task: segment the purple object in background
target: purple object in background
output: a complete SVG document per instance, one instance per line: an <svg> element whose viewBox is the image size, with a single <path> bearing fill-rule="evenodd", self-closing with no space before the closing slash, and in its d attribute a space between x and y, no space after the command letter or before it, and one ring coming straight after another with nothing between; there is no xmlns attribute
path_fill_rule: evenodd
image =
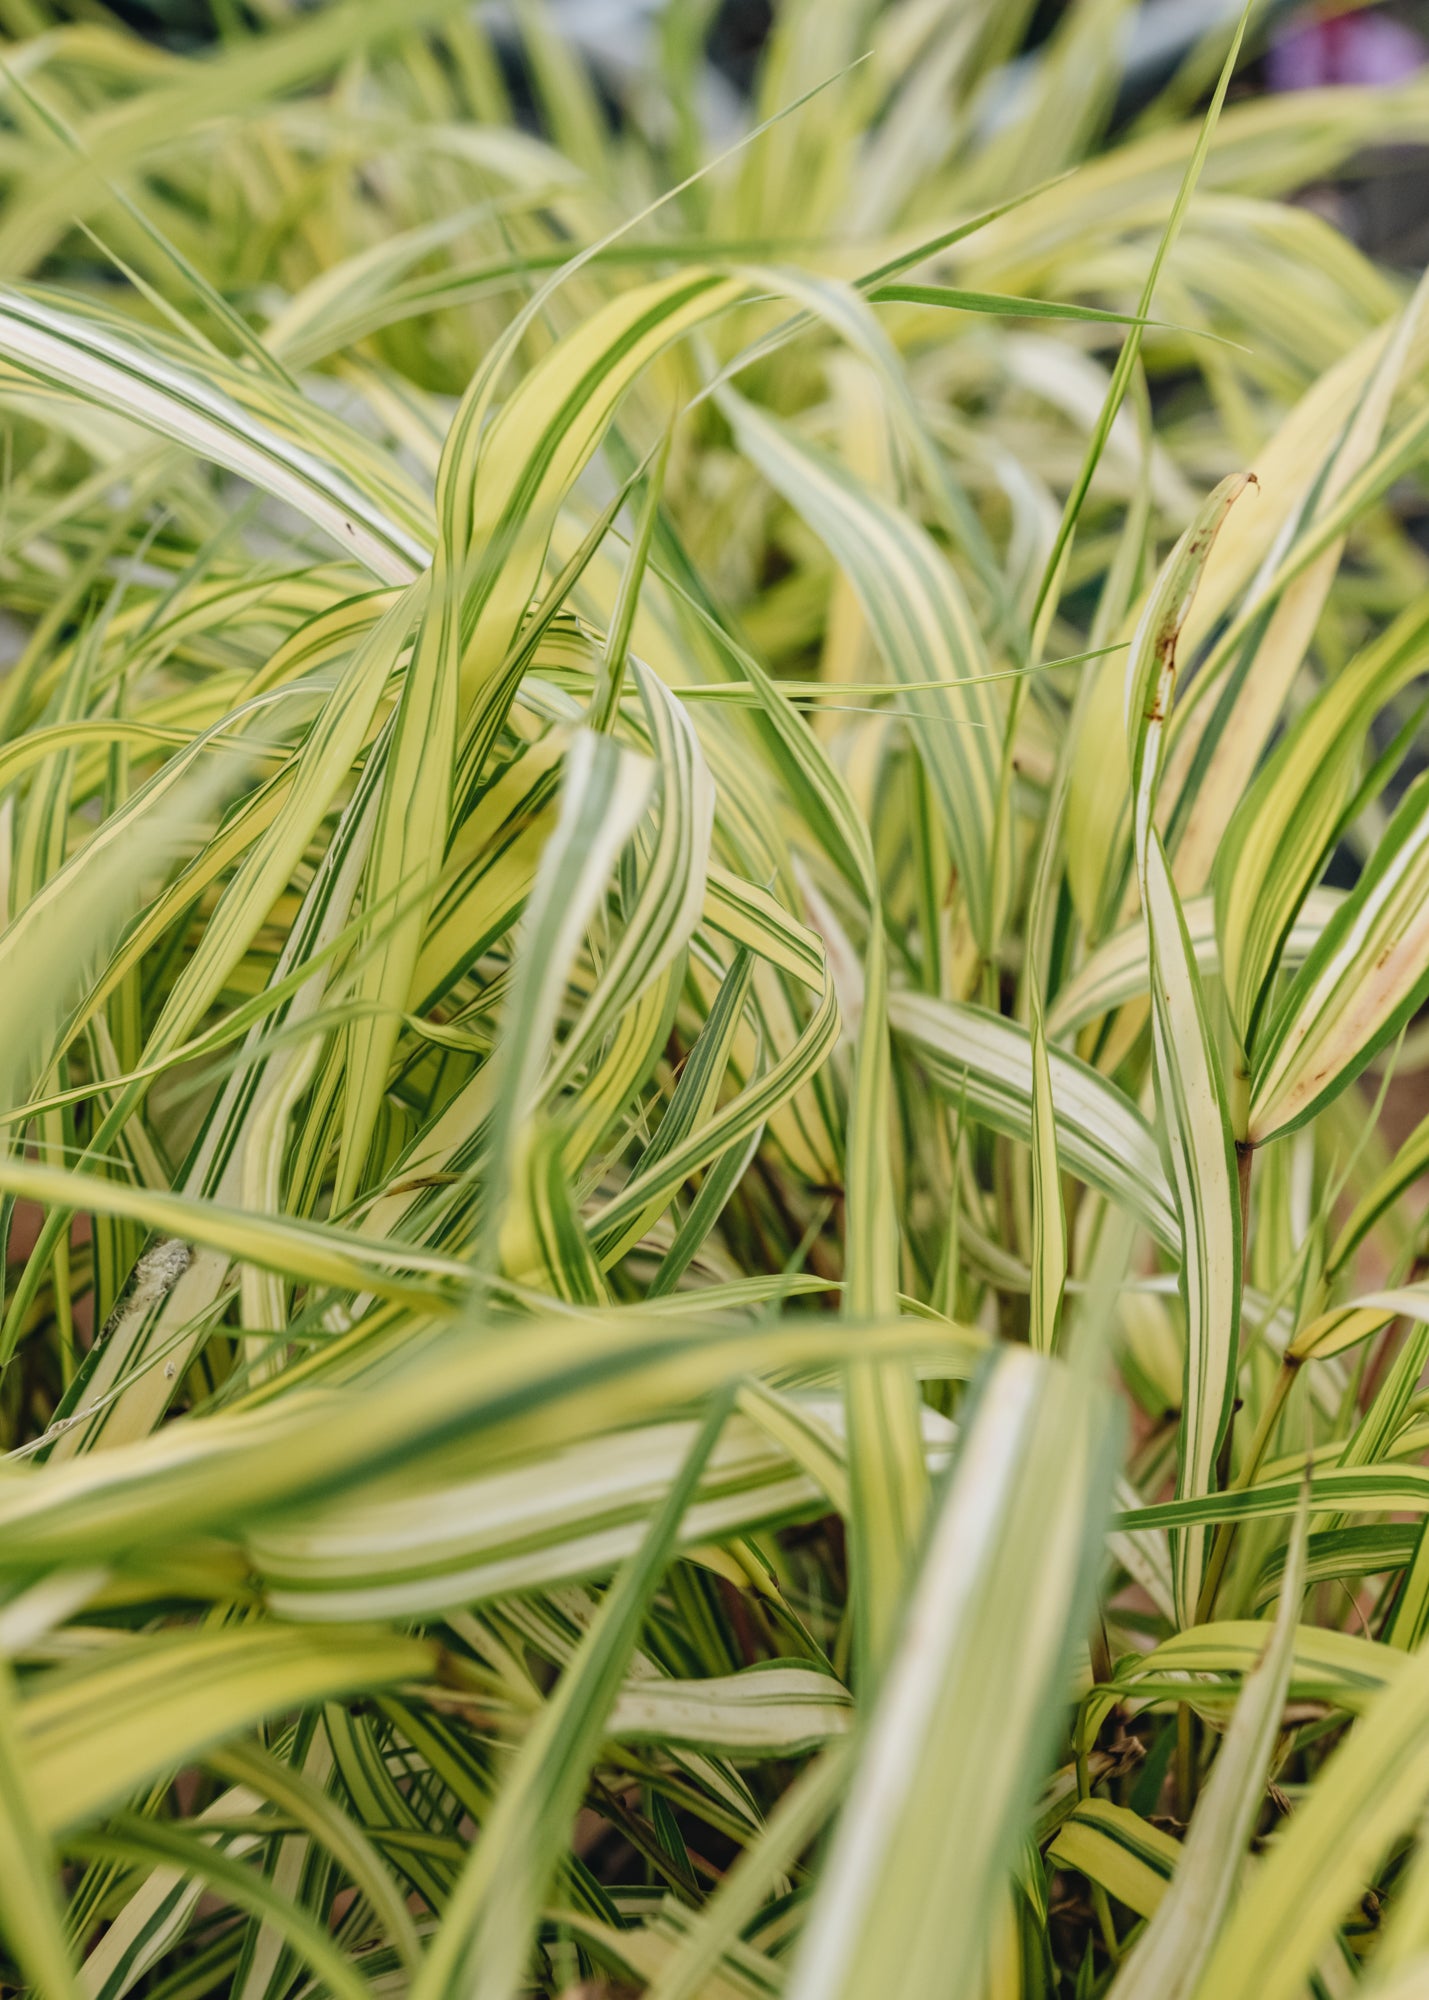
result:
<svg viewBox="0 0 1429 2000"><path fill-rule="evenodd" d="M1429 57L1429 47L1417 32L1388 16L1371 11L1357 11L1293 27L1272 43L1267 56L1267 81L1270 91L1286 92L1332 85L1388 85L1403 81L1423 68Z"/></svg>

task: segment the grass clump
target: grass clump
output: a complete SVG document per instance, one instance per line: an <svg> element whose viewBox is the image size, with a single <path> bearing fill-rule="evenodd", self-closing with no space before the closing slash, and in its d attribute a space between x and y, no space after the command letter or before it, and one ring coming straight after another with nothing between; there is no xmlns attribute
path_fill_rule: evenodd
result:
<svg viewBox="0 0 1429 2000"><path fill-rule="evenodd" d="M1376 140L1423 131L1429 84L1226 103L1240 32L1224 23L1134 124L1111 132L1121 0L1082 0L1014 73L1031 5L786 0L764 60L750 129L720 151L695 108L706 8L666 9L660 88L608 105L537 6L519 13L539 137L513 115L501 48L456 5L283 7L203 53L165 54L90 7L50 13L9 5L0 152L0 575L12 662L0 685L0 1189L8 1248L0 1356L0 1918L11 1988L67 1996L645 1994L1267 1999L1417 1992L1424 1976L1429 1307L1416 1188L1429 1148L1411 1113L1429 971L1429 796L1421 767L1426 559L1409 528L1428 444L1425 297L1281 197Z"/></svg>

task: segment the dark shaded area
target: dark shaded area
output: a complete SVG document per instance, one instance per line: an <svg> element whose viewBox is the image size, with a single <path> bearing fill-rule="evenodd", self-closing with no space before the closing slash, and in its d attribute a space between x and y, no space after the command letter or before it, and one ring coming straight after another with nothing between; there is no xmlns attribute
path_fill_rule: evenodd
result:
<svg viewBox="0 0 1429 2000"><path fill-rule="evenodd" d="M212 0L110 0L110 11L126 25L147 38L164 42L182 52L216 40L224 31L256 25L247 9L237 0L228 5Z"/></svg>
<svg viewBox="0 0 1429 2000"><path fill-rule="evenodd" d="M752 88L761 55L773 21L772 0L722 0L712 24L706 45L710 61L739 91L747 93Z"/></svg>
<svg viewBox="0 0 1429 2000"><path fill-rule="evenodd" d="M1429 258L1429 149L1396 147L1367 153L1332 185L1307 189L1303 198L1323 210L1340 229L1373 256L1404 269L1420 270ZM110 11L138 33L183 51L262 26L245 0L110 0ZM775 0L718 0L705 40L709 61L739 92L750 92L776 10ZM1138 70L1121 91L1112 118L1113 133L1130 125L1172 78L1184 48ZM515 37L501 35L497 49L518 120L532 129L536 123L535 101ZM1429 41L1429 0L1390 0L1390 4L1360 10L1365 19L1393 23ZM1038 0L1023 41L1026 53L1050 40L1067 15L1072 0ZM1274 85L1276 64L1263 47L1244 65L1233 90L1237 97L1253 96ZM1332 9L1284 7L1277 15L1269 39L1282 42L1305 24L1333 21ZM1183 9L1188 31L1196 26L1196 8ZM608 112L618 122L618 105L607 99Z"/></svg>

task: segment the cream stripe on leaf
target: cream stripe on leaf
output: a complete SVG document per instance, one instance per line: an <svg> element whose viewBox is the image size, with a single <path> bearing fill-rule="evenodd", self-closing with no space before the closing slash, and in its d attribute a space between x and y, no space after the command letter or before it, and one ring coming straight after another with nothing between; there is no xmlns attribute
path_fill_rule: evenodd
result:
<svg viewBox="0 0 1429 2000"><path fill-rule="evenodd" d="M1429 990L1429 781L1421 776L1406 793L1354 887L1283 994L1255 1057L1246 1134L1255 1144L1298 1128L1343 1090L1418 1009Z"/></svg>
<svg viewBox="0 0 1429 2000"><path fill-rule="evenodd" d="M459 735L472 731L484 741L510 694L499 673L539 583L554 520L632 382L666 347L739 296L739 283L696 270L615 297L547 354L493 416L492 405L507 347L499 345L467 392L444 442L437 480L438 547L428 605L398 719L369 882L373 901L434 883L450 833L453 776ZM420 904L387 941L363 975L363 993L377 1008L354 1033L353 1068L361 1081L346 1110L340 1192L349 1198L359 1185L398 1031L394 1013L406 1009L420 949L423 912Z"/></svg>
<svg viewBox="0 0 1429 2000"><path fill-rule="evenodd" d="M790 429L727 390L721 397L743 451L824 541L857 592L878 647L894 680L919 685L916 703L910 696L908 728L924 765L959 872L975 936L990 950L991 860L1003 718L1000 704L985 680L986 660L969 608L949 562L928 534L911 516L861 488L834 462L794 436ZM955 686L960 680L975 681L963 691Z"/></svg>
<svg viewBox="0 0 1429 2000"><path fill-rule="evenodd" d="M1126 719L1133 792L1134 844L1150 962L1155 1074L1181 1234L1181 1289L1187 1324L1176 1492L1185 1500L1214 1491L1217 1460L1230 1418L1238 1360L1241 1281L1241 1218L1227 1093L1184 917L1158 829L1153 820L1166 724L1174 695L1177 640L1215 534L1246 480L1234 476L1216 489L1163 568L1142 614L1127 662ZM1194 1617L1207 1556L1204 1528L1194 1525L1172 1536L1173 1574L1178 1618L1184 1625Z"/></svg>
<svg viewBox="0 0 1429 2000"><path fill-rule="evenodd" d="M1113 1983L1114 2000L1182 2000L1194 1991L1234 1894L1269 1781L1292 1670L1300 1607L1305 1585L1306 1517L1303 1508L1296 1525L1281 1586L1279 1610L1266 1639L1263 1655L1247 1676L1183 1852L1177 1857L1170 1892L1158 1905L1130 1960Z"/></svg>
<svg viewBox="0 0 1429 2000"><path fill-rule="evenodd" d="M1061 1192L1052 1082L1040 996L1034 974L1029 984L1032 1012L1030 1039L1033 1077L1031 1133L1032 1163L1032 1282L1029 1333L1031 1345L1039 1352L1050 1353L1055 1346L1067 1269L1066 1223Z"/></svg>
<svg viewBox="0 0 1429 2000"><path fill-rule="evenodd" d="M1138 921L1108 938L1058 991L1047 1012L1048 1032L1054 1036L1075 1030L1149 992L1149 966L1145 925ZM1322 887L1308 891L1283 938L1278 963L1287 970L1299 968L1343 899L1343 890ZM1215 978L1221 971L1215 902L1211 894L1184 900L1182 907L1190 945L1203 980Z"/></svg>
<svg viewBox="0 0 1429 2000"><path fill-rule="evenodd" d="M1039 1358L1012 1350L996 1361L967 1421L965 1435L936 1512L907 1607L905 1632L917 1640L895 1651L858 1739L858 1761L789 1979L790 2000L836 2000L873 1991L962 1990L984 1967L994 1890L1008 1880L1026 1808L1052 1735L1048 1695L1064 1670L1066 1649L1084 1611L1099 1540L1084 1539L1109 1500L1108 1407L1092 1386ZM1037 1589L1009 1591L1005 1579L1031 1570ZM1004 1725L1014 1712L1026 1723L1013 1736Z"/></svg>
<svg viewBox="0 0 1429 2000"><path fill-rule="evenodd" d="M1153 1133L1140 1111L1113 1082L1065 1051L1050 1045L1046 1051L1056 1137L1062 1166L1123 1205L1166 1248L1179 1249L1181 1239L1175 1200ZM894 1032L914 1053L939 1093L954 1105L964 1101L971 1116L995 1130L1030 1143L1033 1128L1034 1062L1028 1030L1007 1018L964 1004L899 990L890 1000Z"/></svg>
<svg viewBox="0 0 1429 2000"><path fill-rule="evenodd" d="M1278 964L1292 970L1303 958L1290 941L1309 906L1310 886L1326 864L1350 805L1374 716L1429 665L1429 610L1416 604L1336 676L1287 728L1245 793L1225 834L1215 877L1216 927L1228 998L1245 1048L1255 1051L1272 997L1273 974Z"/></svg>
<svg viewBox="0 0 1429 2000"><path fill-rule="evenodd" d="M516 1171L552 1045L571 965L616 860L644 812L656 773L652 764L589 730L578 733L566 760L560 818L545 851L526 916L503 1041L497 1055L501 1080L492 1118L484 1228L489 1245L497 1243L506 1188Z"/></svg>
<svg viewBox="0 0 1429 2000"><path fill-rule="evenodd" d="M1180 1843L1127 1808L1094 1796L1080 1802L1062 1824L1048 1852L1048 1859L1089 1877L1129 1909L1144 1917L1152 1917L1165 1900L1181 1851Z"/></svg>
<svg viewBox="0 0 1429 2000"><path fill-rule="evenodd" d="M145 342L89 321L43 297L0 291L0 353L22 376L60 394L122 413L289 502L380 580L405 583L426 566L429 550L421 534L370 496L340 463L332 464L214 384L210 376L169 357L156 340ZM265 383L262 394L271 399L277 392ZM419 500L402 510L418 514ZM355 441L363 464L368 453Z"/></svg>

